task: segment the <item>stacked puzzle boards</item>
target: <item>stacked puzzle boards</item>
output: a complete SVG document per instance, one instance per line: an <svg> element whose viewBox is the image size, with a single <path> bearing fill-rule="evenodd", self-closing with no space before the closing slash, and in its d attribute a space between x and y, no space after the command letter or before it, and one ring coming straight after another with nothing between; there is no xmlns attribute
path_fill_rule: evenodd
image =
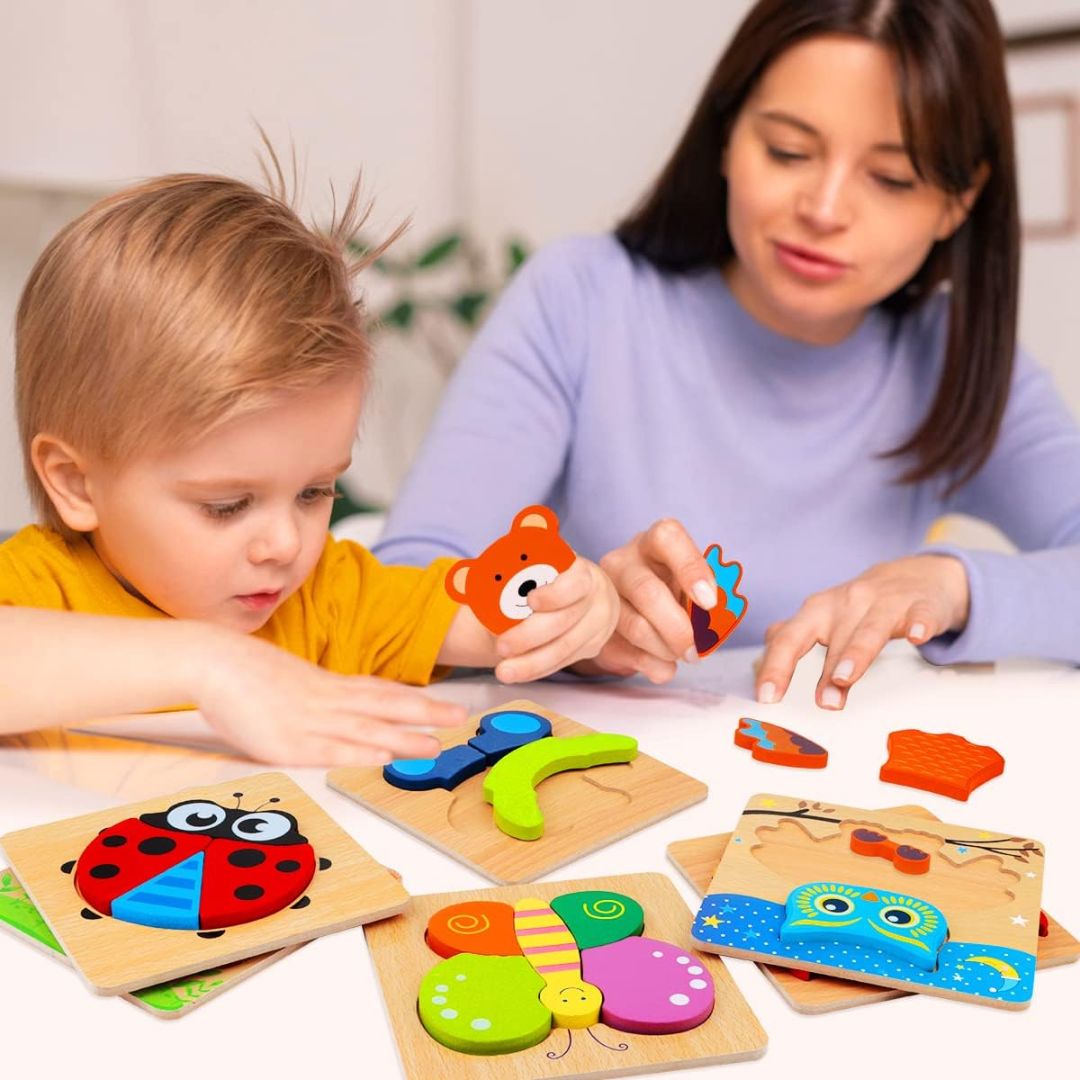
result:
<svg viewBox="0 0 1080 1080"><path fill-rule="evenodd" d="M5 879L9 898L22 915L23 934L59 957L66 957L96 994L124 994L165 1018L183 1014L181 995L194 981L201 1001L307 940L398 913L408 900L398 879L376 862L285 774L266 773L8 834L1 839L12 868Z"/></svg>
<svg viewBox="0 0 1080 1080"><path fill-rule="evenodd" d="M830 805L772 795L751 798L730 840L695 919L692 932L697 948L908 991L928 993L1010 1009L1023 1008L1031 1001L1036 966L1044 851L1038 841L893 813Z"/></svg>

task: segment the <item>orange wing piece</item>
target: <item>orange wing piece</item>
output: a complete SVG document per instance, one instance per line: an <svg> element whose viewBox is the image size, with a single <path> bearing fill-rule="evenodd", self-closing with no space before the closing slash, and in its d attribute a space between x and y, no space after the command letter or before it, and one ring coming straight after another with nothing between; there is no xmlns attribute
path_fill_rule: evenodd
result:
<svg viewBox="0 0 1080 1080"><path fill-rule="evenodd" d="M914 728L891 733L888 737L888 758L878 776L883 781L929 791L965 802L975 789L1004 771L1005 759L992 747L975 744L958 735L927 733Z"/></svg>
<svg viewBox="0 0 1080 1080"><path fill-rule="evenodd" d="M828 752L820 745L807 738L780 726L750 717L741 717L734 735L735 744L742 748L751 750L752 757L757 760L774 764L798 768L824 768L828 761Z"/></svg>

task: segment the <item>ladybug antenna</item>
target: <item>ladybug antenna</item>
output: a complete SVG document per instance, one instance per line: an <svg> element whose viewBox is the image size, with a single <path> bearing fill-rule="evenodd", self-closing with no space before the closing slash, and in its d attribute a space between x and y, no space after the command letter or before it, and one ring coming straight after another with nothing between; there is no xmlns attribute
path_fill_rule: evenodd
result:
<svg viewBox="0 0 1080 1080"><path fill-rule="evenodd" d="M568 1041L566 1047L561 1053L559 1053L552 1051L547 1052L546 1057L553 1060L558 1060L565 1056L571 1048L573 1039L572 1030L567 1027Z"/></svg>
<svg viewBox="0 0 1080 1080"><path fill-rule="evenodd" d="M236 798L237 802L235 809L239 810L240 806L240 800L244 794L241 792L232 792L232 797Z"/></svg>
<svg viewBox="0 0 1080 1080"><path fill-rule="evenodd" d="M258 807L252 812L257 812L267 805L280 802L280 798L274 797L262 804Z"/></svg>
<svg viewBox="0 0 1080 1080"><path fill-rule="evenodd" d="M610 1045L604 1042L594 1034L591 1027L586 1029L591 1038L599 1044L610 1050L621 1051L625 1051L629 1049L629 1044L625 1042L622 1042L615 1046Z"/></svg>

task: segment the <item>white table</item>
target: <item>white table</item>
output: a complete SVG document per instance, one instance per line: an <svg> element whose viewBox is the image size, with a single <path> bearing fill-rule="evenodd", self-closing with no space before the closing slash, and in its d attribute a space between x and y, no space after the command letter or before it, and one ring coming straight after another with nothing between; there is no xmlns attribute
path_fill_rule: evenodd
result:
<svg viewBox="0 0 1080 1080"><path fill-rule="evenodd" d="M924 664L908 646L897 643L876 663L842 714L821 713L811 702L820 656L805 660L785 703L767 708L751 704L753 650L722 651L662 689L634 682L587 686L563 681L506 689L488 678L453 680L431 691L479 710L516 697L528 697L594 727L635 735L645 751L709 783L709 800L557 871L552 880L641 871L668 872L693 910L697 897L664 856L668 841L730 830L749 795L763 790L870 808L917 801L948 822L1004 830L1042 840L1049 854L1043 906L1069 930L1080 934L1080 785L1074 764L1080 757L1080 671L1052 664L1016 662L988 671L939 670ZM213 1076L216 1080L265 1080L309 1074L391 1078L401 1074L360 929L316 941L175 1023L160 1021L122 1001L92 996L74 973L11 937L0 933L0 1058L9 1074L92 1078ZM1032 1007L1016 1013L920 996L814 1017L795 1014L750 962L728 960L735 979L770 1036L770 1048L760 1061L699 1071L694 1075L818 1076L911 1078L916 1075L983 1077L1075 1075L1073 1034L1080 991L1080 965L1040 972ZM53 734L0 741L0 832L256 771L260 767L224 755L101 737ZM955 732L996 747L1007 759L1006 773L961 802L878 782L887 732L908 726ZM411 893L444 891L490 885L475 873L327 788L319 770L297 769L290 774L376 857L401 872ZM808 773L762 765L731 745L737 718L745 713L782 723L824 744L831 751L828 769ZM208 737L197 715L113 721L112 730L134 736Z"/></svg>

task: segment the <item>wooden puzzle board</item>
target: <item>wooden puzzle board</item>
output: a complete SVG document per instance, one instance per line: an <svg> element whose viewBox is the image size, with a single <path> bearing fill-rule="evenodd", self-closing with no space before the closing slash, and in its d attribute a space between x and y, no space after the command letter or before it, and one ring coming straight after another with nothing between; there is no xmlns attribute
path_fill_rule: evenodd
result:
<svg viewBox="0 0 1080 1080"><path fill-rule="evenodd" d="M408 895L392 873L376 862L301 789L284 773L263 773L213 786L194 789L8 834L0 838L17 878L84 980L97 993L118 994L173 981L397 913L407 904ZM104 917L89 921L80 914L86 905L75 889L73 876L62 872L61 865L75 859L99 832L125 819L162 811L183 800L199 798L231 806L234 792L243 792L243 806L253 808L278 797L275 808L293 814L319 859L330 859L329 869L317 870L305 894L311 901L302 909L287 908L257 921L228 928L221 937L207 939L192 931L160 929Z"/></svg>
<svg viewBox="0 0 1080 1080"><path fill-rule="evenodd" d="M283 958L301 946L297 945L264 954L122 995L123 999L162 1019L175 1019L188 1014L201 1005L231 988L258 971ZM70 960L13 873L8 868L0 868L0 929L9 931L13 936L71 968Z"/></svg>
<svg viewBox="0 0 1080 1080"><path fill-rule="evenodd" d="M559 773L545 780L536 788L545 820L545 833L537 840L523 841L502 833L494 823L492 808L482 797L485 771L466 780L453 790L408 791L393 786L384 779L380 768L338 768L328 774L329 785L500 884L532 881L587 853L604 846L706 798L707 785L640 752L632 762ZM516 699L471 717L468 726L437 733L444 748L464 743L475 734L482 715L515 708L538 713L551 721L553 737L593 734L594 730L529 701Z"/></svg>
<svg viewBox="0 0 1080 1080"><path fill-rule="evenodd" d="M768 794L751 798L724 853L693 926L696 947L787 967L800 968L870 983L1012 1009L1027 1007L1032 992L1037 948L1044 848L1036 841L894 813L831 805ZM779 927L788 920L783 908L791 891L813 882L836 882L866 890L868 895L855 898L852 923L870 925L872 905L895 904L895 896L912 897L939 909L948 927L948 940L939 947L934 970L927 973L881 949L829 944L824 932L817 943L794 945L780 940ZM861 827L884 833L895 843L915 846L930 854L930 871L920 875L903 874L886 859L858 855L850 849L851 833Z"/></svg>
<svg viewBox="0 0 1080 1080"><path fill-rule="evenodd" d="M689 911L669 879L659 874L639 874L416 896L405 914L364 928L406 1076L417 1080L470 1078L500 1080L540 1077L580 1077L617 1076L760 1058L767 1046L767 1035L718 957L698 955L690 949ZM544 1042L518 1053L484 1056L461 1053L448 1049L426 1033L417 1016L417 994L424 974L441 959L425 944L424 933L431 914L449 904L473 900L495 900L510 903L533 895L547 901L565 892L609 889L635 898L645 908L645 935L676 944L709 970L715 986L715 1006L711 1017L697 1028L672 1035L636 1035L613 1030L600 1022L594 1026L603 1042L629 1045L625 1052L603 1048L583 1031L576 1031L570 1051L558 1061L547 1058L548 1051L564 1049L567 1031L558 1027Z"/></svg>
<svg viewBox="0 0 1080 1080"><path fill-rule="evenodd" d="M831 1012L908 996L909 992L820 975L808 981L797 977L791 970L761 963L757 966L794 1010L807 1014ZM670 843L667 848L668 858L701 896L706 893L732 834L716 834ZM1038 939L1037 968L1043 969L1075 962L1080 956L1080 942L1048 914L1048 935ZM935 817L929 811L917 806L893 808L910 816Z"/></svg>

